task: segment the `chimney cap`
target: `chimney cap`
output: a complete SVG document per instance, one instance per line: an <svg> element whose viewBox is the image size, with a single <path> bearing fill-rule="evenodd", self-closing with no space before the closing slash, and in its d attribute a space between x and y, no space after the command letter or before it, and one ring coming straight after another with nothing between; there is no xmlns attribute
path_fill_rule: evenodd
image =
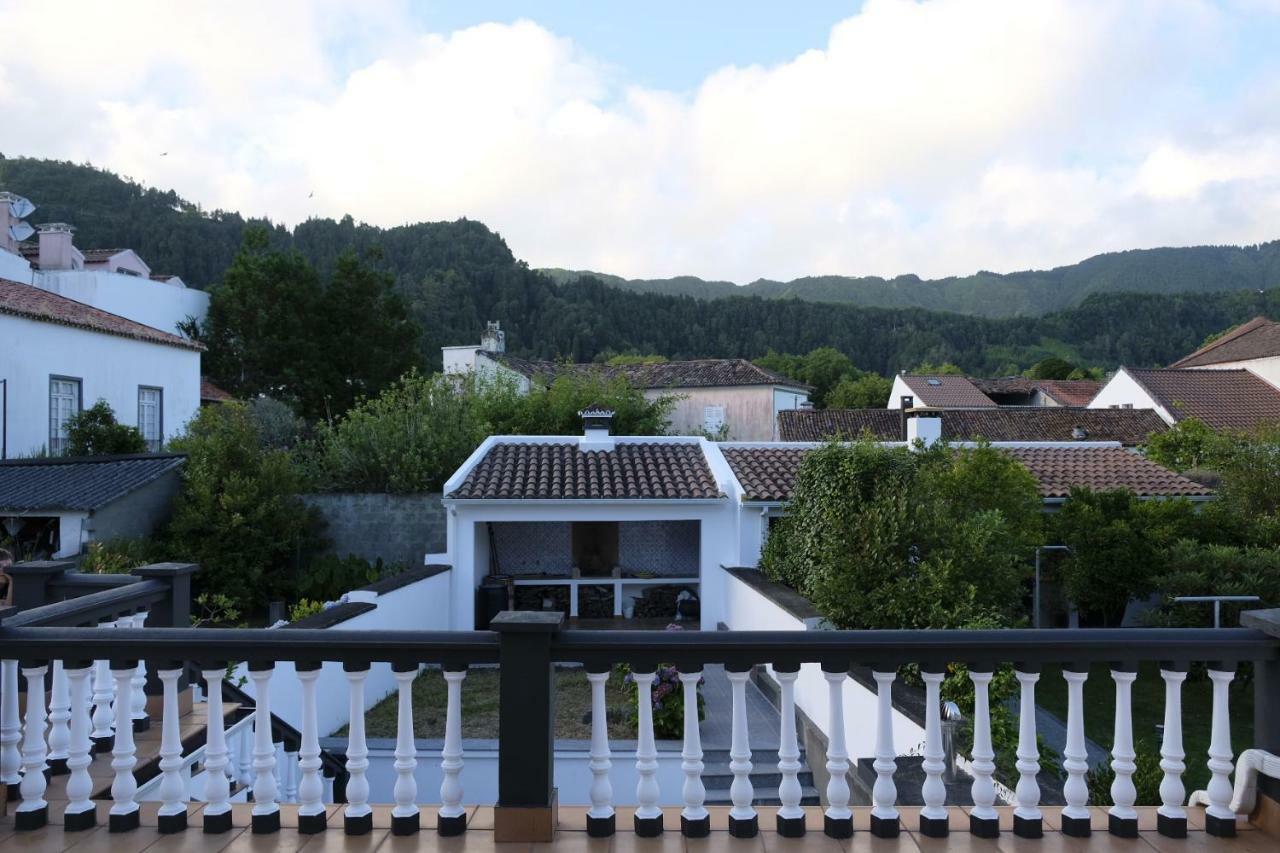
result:
<svg viewBox="0 0 1280 853"><path fill-rule="evenodd" d="M579 416L583 418L602 418L611 419L615 414L615 410L602 406L593 404L578 412Z"/></svg>
<svg viewBox="0 0 1280 853"><path fill-rule="evenodd" d="M73 233L75 229L71 224L59 222L53 222L36 225L38 233Z"/></svg>
<svg viewBox="0 0 1280 853"><path fill-rule="evenodd" d="M1072 430L1072 438L1078 440L1085 440L1088 436L1088 432L1082 425L1075 425Z"/></svg>
<svg viewBox="0 0 1280 853"><path fill-rule="evenodd" d="M916 405L907 407L906 411L909 416L940 416L944 409L940 407L929 406L925 405Z"/></svg>

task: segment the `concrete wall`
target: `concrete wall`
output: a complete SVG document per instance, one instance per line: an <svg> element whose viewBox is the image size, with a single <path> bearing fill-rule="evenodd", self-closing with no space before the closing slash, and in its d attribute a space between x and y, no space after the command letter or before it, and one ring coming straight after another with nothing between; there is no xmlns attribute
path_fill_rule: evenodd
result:
<svg viewBox="0 0 1280 853"><path fill-rule="evenodd" d="M422 565L426 554L446 551L446 518L439 494L396 495L379 493L326 493L302 496L305 502L318 510L328 524L326 535L331 542L328 552L343 556L353 554L372 562L380 557L385 564L400 563L411 567Z"/></svg>
<svg viewBox="0 0 1280 853"><path fill-rule="evenodd" d="M1176 422L1171 412L1159 405L1149 393L1131 376L1122 368L1103 386L1087 407L1093 409L1117 408L1152 409L1167 423L1172 425Z"/></svg>
<svg viewBox="0 0 1280 853"><path fill-rule="evenodd" d="M776 439L776 412L782 408L796 408L808 397L777 386L760 385L698 388L650 389L645 391L646 399L653 399L671 392L681 396L671 413L668 433L672 435L692 435L715 431L708 429L707 407L719 407L723 409L723 422L728 428L728 440L751 441L767 441Z"/></svg>
<svg viewBox="0 0 1280 853"><path fill-rule="evenodd" d="M190 316L202 320L208 312L209 296L205 291L182 288L140 277L103 271L86 270L37 272L34 283L41 288L170 333L176 333L178 324Z"/></svg>
<svg viewBox="0 0 1280 853"><path fill-rule="evenodd" d="M181 487L181 468L166 473L157 479L92 513L87 524L86 541L104 541L117 538L132 538L150 536L160 524L168 520L172 512L172 503Z"/></svg>

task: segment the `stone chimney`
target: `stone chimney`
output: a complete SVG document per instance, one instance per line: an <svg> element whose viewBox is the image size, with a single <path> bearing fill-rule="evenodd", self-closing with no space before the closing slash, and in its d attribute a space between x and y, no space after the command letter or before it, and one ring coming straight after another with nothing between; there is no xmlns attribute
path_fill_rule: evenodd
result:
<svg viewBox="0 0 1280 853"><path fill-rule="evenodd" d="M942 423L940 410L927 407L913 407L907 412L906 433L906 439L909 444L913 444L919 438L926 449L941 439Z"/></svg>
<svg viewBox="0 0 1280 853"><path fill-rule="evenodd" d="M73 243L73 227L65 223L47 223L38 226L38 264L41 270L69 270L75 268L75 251Z"/></svg>
<svg viewBox="0 0 1280 853"><path fill-rule="evenodd" d="M583 451L613 450L615 445L611 432L612 420L615 414L613 410L596 406L591 406L578 413L583 420L584 434L579 443L579 449Z"/></svg>
<svg viewBox="0 0 1280 853"><path fill-rule="evenodd" d="M485 329L481 337L481 350L486 352L495 353L505 353L505 334L500 328L500 323L497 321L487 321Z"/></svg>

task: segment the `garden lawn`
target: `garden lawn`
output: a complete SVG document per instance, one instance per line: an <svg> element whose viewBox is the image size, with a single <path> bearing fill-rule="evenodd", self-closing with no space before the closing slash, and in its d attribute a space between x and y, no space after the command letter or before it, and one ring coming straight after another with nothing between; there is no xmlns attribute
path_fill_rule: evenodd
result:
<svg viewBox="0 0 1280 853"><path fill-rule="evenodd" d="M469 671L461 685L463 738L494 739L498 738L500 674L498 668L477 668ZM590 723L584 720L591 707L590 684L583 669L560 669L555 674L555 695L556 705L555 738L590 740ZM440 739L444 737L447 691L442 673L436 669L423 670L413 683L414 734L417 738ZM606 686L606 702L608 710L610 739L635 739L635 730L633 721L636 695L634 686L623 682L622 676L612 672ZM393 693L365 714L368 737L396 738L398 704L397 695ZM346 734L345 727L334 735Z"/></svg>
<svg viewBox="0 0 1280 853"><path fill-rule="evenodd" d="M1182 685L1183 749L1187 768L1183 777L1187 792L1204 789L1210 776L1206 764L1211 731L1212 685L1205 673L1192 671ZM1158 755L1161 740L1156 728L1164 720L1164 685L1157 662L1140 663L1136 681L1132 684L1132 709L1133 733L1137 751L1148 750ZM1094 664L1084 685L1084 714L1086 736L1109 750L1113 743L1115 688L1108 664ZM1230 687L1230 715L1233 756L1253 744L1253 690L1251 682L1243 683L1238 672ZM1059 667L1044 667L1036 689L1037 704L1065 721L1067 716L1067 685Z"/></svg>

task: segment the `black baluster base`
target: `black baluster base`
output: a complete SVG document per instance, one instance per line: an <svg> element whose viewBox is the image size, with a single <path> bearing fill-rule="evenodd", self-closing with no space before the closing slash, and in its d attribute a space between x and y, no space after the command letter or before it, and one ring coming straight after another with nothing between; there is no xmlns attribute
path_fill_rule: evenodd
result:
<svg viewBox="0 0 1280 853"><path fill-rule="evenodd" d="M682 815L681 818L681 832L684 837L691 838L704 838L709 836L710 832L710 816L706 815L699 819L690 819Z"/></svg>
<svg viewBox="0 0 1280 853"><path fill-rule="evenodd" d="M230 807L227 810L218 814L209 814L206 812L202 813L202 829L205 834L220 834L228 832L232 829L232 813Z"/></svg>
<svg viewBox="0 0 1280 853"><path fill-rule="evenodd" d="M448 837L461 835L466 832L467 816L465 813L463 815L453 816L442 816L438 817L437 830L439 835Z"/></svg>
<svg viewBox="0 0 1280 853"><path fill-rule="evenodd" d="M317 814L298 814L298 832L301 834L317 834L326 830L327 826L327 816L323 810Z"/></svg>
<svg viewBox="0 0 1280 853"><path fill-rule="evenodd" d="M1071 817L1064 814L1061 817L1062 826L1061 829L1062 834L1070 837L1081 838L1086 838L1091 836L1091 820L1087 817L1082 818L1076 817Z"/></svg>
<svg viewBox="0 0 1280 853"><path fill-rule="evenodd" d="M616 815L612 814L607 817L598 818L587 815L587 832L589 837L598 838L612 837L616 831Z"/></svg>
<svg viewBox="0 0 1280 853"><path fill-rule="evenodd" d="M976 817L971 814L969 818L970 833L976 837L987 839L996 839L1000 837L999 818L982 818Z"/></svg>
<svg viewBox="0 0 1280 853"><path fill-rule="evenodd" d="M132 831L138 829L140 825L140 809L135 805L133 811L125 814L109 814L108 829L109 833L119 833Z"/></svg>
<svg viewBox="0 0 1280 853"><path fill-rule="evenodd" d="M91 753L94 755L111 755L114 742L114 736L109 735L105 737L91 738Z"/></svg>
<svg viewBox="0 0 1280 853"><path fill-rule="evenodd" d="M262 814L255 814L251 816L251 828L252 834L271 834L279 832L281 828L281 821L279 808L270 813Z"/></svg>
<svg viewBox="0 0 1280 853"><path fill-rule="evenodd" d="M830 816L824 815L824 834L828 837L838 839L852 838L854 830L852 817L844 818L834 818Z"/></svg>
<svg viewBox="0 0 1280 853"><path fill-rule="evenodd" d="M57 776L68 775L70 771L68 767L66 758L59 758L55 759L46 759L47 766L46 775L50 777Z"/></svg>
<svg viewBox="0 0 1280 853"><path fill-rule="evenodd" d="M919 825L919 830L922 835L933 838L946 838L949 834L949 818L945 817L939 818L931 818L921 815Z"/></svg>
<svg viewBox="0 0 1280 853"><path fill-rule="evenodd" d="M1121 818L1114 815L1108 815L1108 829L1109 833L1118 837L1127 838L1139 838L1138 822L1136 818Z"/></svg>
<svg viewBox="0 0 1280 853"><path fill-rule="evenodd" d="M142 717L132 719L133 732L137 733L145 732L151 729L151 721L150 717L145 715Z"/></svg>
<svg viewBox="0 0 1280 853"><path fill-rule="evenodd" d="M757 837L759 830L757 814L750 818L744 819L740 819L729 816L729 830L731 837L738 838L753 838Z"/></svg>
<svg viewBox="0 0 1280 853"><path fill-rule="evenodd" d="M1209 835L1217 837L1228 838L1236 836L1236 821L1234 817L1228 818L1217 817L1206 813L1206 830Z"/></svg>
<svg viewBox="0 0 1280 853"><path fill-rule="evenodd" d="M1034 818L1025 818L1014 814L1014 834L1018 837L1032 839L1043 838L1043 825L1042 818L1038 817Z"/></svg>
<svg viewBox="0 0 1280 853"><path fill-rule="evenodd" d="M47 825L48 821L48 805L40 808L26 811L17 811L14 816L14 829L21 831L27 831L39 829Z"/></svg>
<svg viewBox="0 0 1280 853"><path fill-rule="evenodd" d="M649 838L658 837L662 835L664 830L663 823L663 817L660 813L657 817L651 818L642 818L638 816L634 816L634 832L638 837Z"/></svg>
<svg viewBox="0 0 1280 853"><path fill-rule="evenodd" d="M416 812L413 815L400 817L396 816L392 816L391 827L392 835L399 836L405 836L417 834L421 830L420 813Z"/></svg>
<svg viewBox="0 0 1280 853"><path fill-rule="evenodd" d="M64 813L63 820L63 825L64 831L71 832L77 832L87 830L97 826L96 813L96 808L91 808L81 812L75 813Z"/></svg>
<svg viewBox="0 0 1280 853"><path fill-rule="evenodd" d="M806 832L806 823L803 813L800 817L788 818L778 815L776 817L776 831L780 837L791 838L799 838L804 836Z"/></svg>
<svg viewBox="0 0 1280 853"><path fill-rule="evenodd" d="M899 836L900 832L900 821L898 817L888 818L883 818L872 814L870 818L870 830L873 836L880 838L895 838Z"/></svg>
<svg viewBox="0 0 1280 853"><path fill-rule="evenodd" d="M1169 817L1163 814L1157 813L1157 831L1163 836L1171 838L1182 839L1187 838L1187 819L1184 817Z"/></svg>
<svg viewBox="0 0 1280 853"><path fill-rule="evenodd" d="M356 816L344 816L344 833L347 835L356 836L365 835L371 833L373 828L373 819L372 810L364 815Z"/></svg>

